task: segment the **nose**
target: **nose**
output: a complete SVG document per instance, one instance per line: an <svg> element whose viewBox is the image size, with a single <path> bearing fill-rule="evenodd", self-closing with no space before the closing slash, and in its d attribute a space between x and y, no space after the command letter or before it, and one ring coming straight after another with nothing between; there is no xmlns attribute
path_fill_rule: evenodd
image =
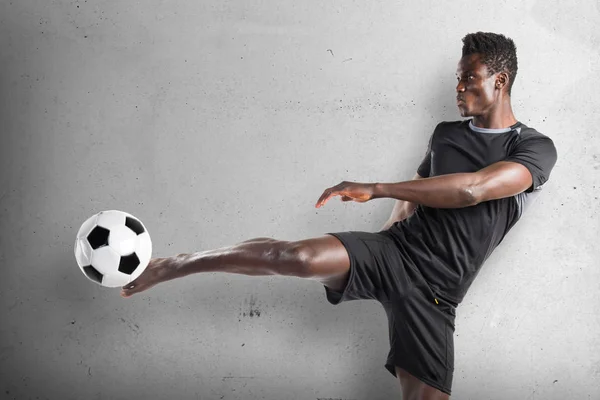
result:
<svg viewBox="0 0 600 400"><path fill-rule="evenodd" d="M456 87L456 91L460 93L465 91L465 84L463 80L461 80L463 79L459 80L457 85Z"/></svg>

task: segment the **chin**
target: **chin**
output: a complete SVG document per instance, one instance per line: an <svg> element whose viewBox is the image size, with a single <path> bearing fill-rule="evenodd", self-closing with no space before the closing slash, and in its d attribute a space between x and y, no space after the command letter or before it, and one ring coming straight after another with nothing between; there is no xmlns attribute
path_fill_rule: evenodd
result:
<svg viewBox="0 0 600 400"><path fill-rule="evenodd" d="M462 118L463 117L470 117L472 116L469 111L463 108L459 108L459 112Z"/></svg>

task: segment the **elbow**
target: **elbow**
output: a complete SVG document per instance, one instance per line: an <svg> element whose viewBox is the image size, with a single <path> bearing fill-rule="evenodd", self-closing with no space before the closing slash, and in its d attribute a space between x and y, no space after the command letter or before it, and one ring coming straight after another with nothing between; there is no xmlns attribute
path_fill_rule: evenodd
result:
<svg viewBox="0 0 600 400"><path fill-rule="evenodd" d="M475 186L468 186L463 188L462 188L460 193L461 201L463 207L467 207L474 206L482 202L483 200L481 193Z"/></svg>

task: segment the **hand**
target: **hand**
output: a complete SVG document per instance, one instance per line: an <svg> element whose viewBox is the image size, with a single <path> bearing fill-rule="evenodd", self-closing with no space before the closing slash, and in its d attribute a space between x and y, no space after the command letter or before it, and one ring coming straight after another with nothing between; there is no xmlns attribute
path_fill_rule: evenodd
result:
<svg viewBox="0 0 600 400"><path fill-rule="evenodd" d="M317 208L323 207L329 199L334 196L341 196L341 201L347 201L366 202L372 199L374 194L374 188L375 184L368 184L344 181L333 187L326 189L317 202L315 206Z"/></svg>

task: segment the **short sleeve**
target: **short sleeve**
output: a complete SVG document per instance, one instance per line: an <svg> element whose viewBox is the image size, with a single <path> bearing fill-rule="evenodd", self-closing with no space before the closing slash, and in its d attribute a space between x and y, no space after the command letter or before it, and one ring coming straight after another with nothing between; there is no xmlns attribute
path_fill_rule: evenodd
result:
<svg viewBox="0 0 600 400"><path fill-rule="evenodd" d="M431 153L433 137L435 133L435 129L434 132L430 137L428 144L427 150L423 159L417 170L418 176L425 178L430 177L431 171Z"/></svg>
<svg viewBox="0 0 600 400"><path fill-rule="evenodd" d="M526 190L526 192L531 192L544 184L549 178L557 159L557 152L552 140L545 136L540 135L522 139L504 161L516 162L525 166L531 173L533 183L531 187Z"/></svg>

